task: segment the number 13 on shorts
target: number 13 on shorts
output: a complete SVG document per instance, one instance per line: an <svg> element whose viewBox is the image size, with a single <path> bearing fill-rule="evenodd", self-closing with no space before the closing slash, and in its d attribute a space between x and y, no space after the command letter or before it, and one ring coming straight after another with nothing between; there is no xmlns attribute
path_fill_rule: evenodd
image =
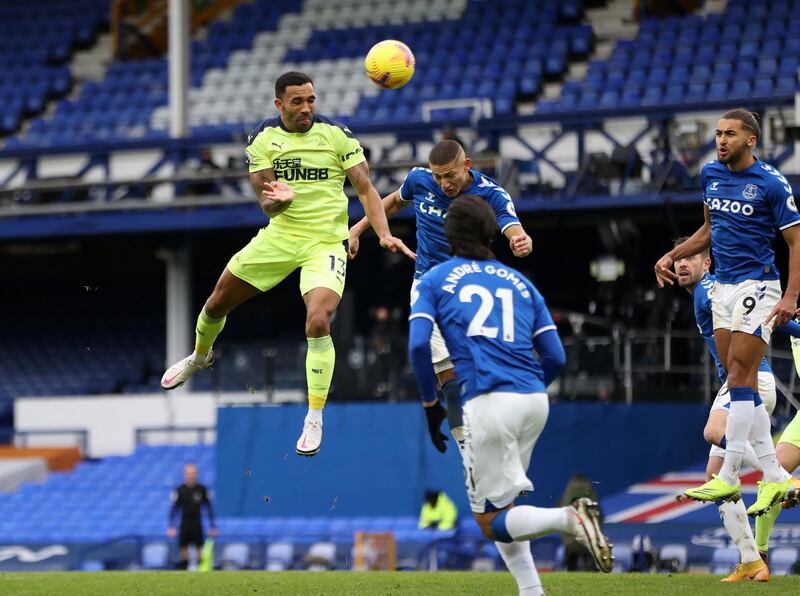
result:
<svg viewBox="0 0 800 596"><path fill-rule="evenodd" d="M330 261L330 270L338 276L344 279L346 270L346 260L340 257L333 255L329 255Z"/></svg>

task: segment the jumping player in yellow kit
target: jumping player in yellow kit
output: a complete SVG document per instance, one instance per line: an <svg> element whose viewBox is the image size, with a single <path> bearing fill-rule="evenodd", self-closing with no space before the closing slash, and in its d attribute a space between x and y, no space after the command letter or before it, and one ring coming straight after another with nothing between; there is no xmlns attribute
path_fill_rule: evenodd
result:
<svg viewBox="0 0 800 596"><path fill-rule="evenodd" d="M195 372L210 367L214 360L212 344L224 326L227 314L247 300L274 287L296 269L301 268L300 289L307 311L305 329L308 342L306 365L309 407L296 448L298 455L313 456L320 450L322 435L322 412L331 382L335 361L335 351L330 335L330 322L343 294L347 262L348 200L343 190L345 176L350 180L383 247L393 252L400 251L413 259L415 255L401 240L391 235L380 197L370 180L368 165L359 142L348 128L316 114L313 82L307 74L289 71L278 78L275 85L275 105L281 115L263 122L249 135L246 155L252 184L262 210L271 220L246 246L231 258L197 320L195 352L167 369L160 382L164 390L182 386Z"/></svg>

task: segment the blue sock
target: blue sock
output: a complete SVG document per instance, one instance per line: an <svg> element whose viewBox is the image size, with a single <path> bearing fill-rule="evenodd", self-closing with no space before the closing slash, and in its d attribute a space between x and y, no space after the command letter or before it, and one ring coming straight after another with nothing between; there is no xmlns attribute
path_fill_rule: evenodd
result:
<svg viewBox="0 0 800 596"><path fill-rule="evenodd" d="M731 402L742 401L753 401L755 393L751 388L747 387L730 387L729 390L730 398Z"/></svg>
<svg viewBox="0 0 800 596"><path fill-rule="evenodd" d="M507 529L506 522L507 510L504 510L494 517L491 523L492 533L495 541L506 543L510 543L514 541Z"/></svg>

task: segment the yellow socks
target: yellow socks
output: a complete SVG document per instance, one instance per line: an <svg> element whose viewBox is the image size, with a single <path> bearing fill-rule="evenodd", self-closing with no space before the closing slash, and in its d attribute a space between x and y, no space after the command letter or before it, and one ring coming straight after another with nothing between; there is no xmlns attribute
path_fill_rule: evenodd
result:
<svg viewBox="0 0 800 596"><path fill-rule="evenodd" d="M196 334L195 355L205 357L210 350L215 340L224 327L227 318L215 319L207 315L203 308L198 318L196 326Z"/></svg>
<svg viewBox="0 0 800 596"><path fill-rule="evenodd" d="M772 529L781 510L781 504L776 504L765 514L757 517L755 521L755 539L758 550L762 552L768 552L769 540Z"/></svg>
<svg viewBox="0 0 800 596"><path fill-rule="evenodd" d="M335 363L335 350L330 335L319 338L307 338L308 346L306 361L306 368L309 402L309 410L316 410L320 411L324 408L331 382Z"/></svg>

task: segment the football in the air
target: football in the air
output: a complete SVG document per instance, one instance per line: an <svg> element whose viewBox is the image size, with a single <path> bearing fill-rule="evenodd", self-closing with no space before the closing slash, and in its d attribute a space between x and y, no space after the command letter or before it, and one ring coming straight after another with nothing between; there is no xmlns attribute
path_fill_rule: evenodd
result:
<svg viewBox="0 0 800 596"><path fill-rule="evenodd" d="M384 40L374 45L368 53L365 59L365 70L368 77L378 86L389 89L397 89L409 82L415 72L415 58L410 48L405 44L396 40Z"/></svg>

